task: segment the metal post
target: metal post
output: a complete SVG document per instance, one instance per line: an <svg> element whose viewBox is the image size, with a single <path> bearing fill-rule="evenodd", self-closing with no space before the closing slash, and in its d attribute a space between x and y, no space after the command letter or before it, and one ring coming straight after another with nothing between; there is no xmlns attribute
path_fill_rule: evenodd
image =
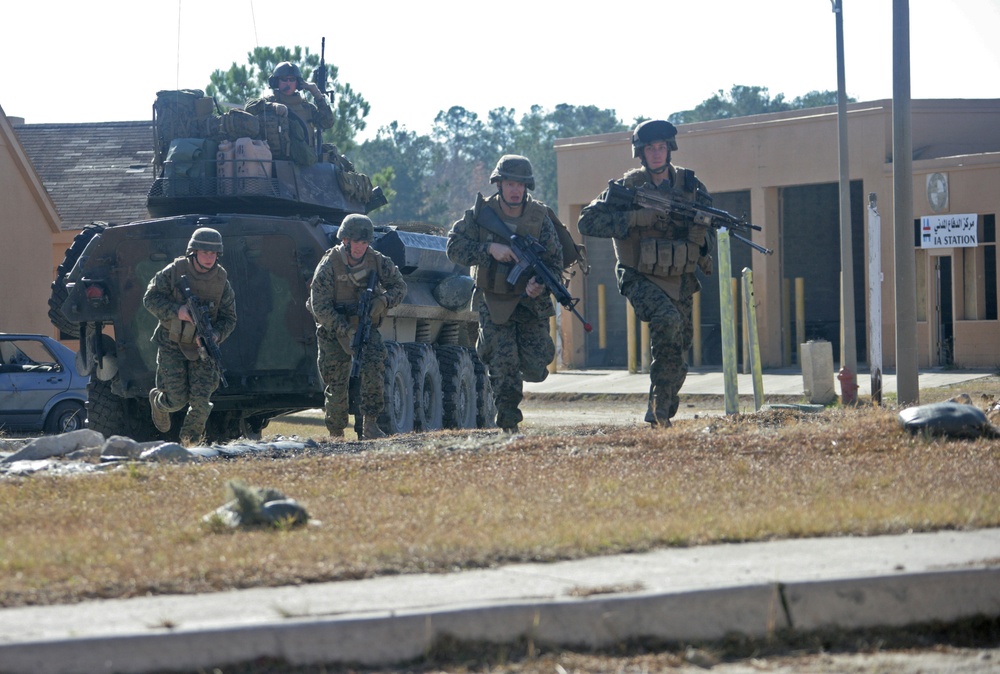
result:
<svg viewBox="0 0 1000 674"><path fill-rule="evenodd" d="M855 402L857 367L857 342L854 299L853 254L851 219L850 180L847 123L842 0L831 0L836 19L836 38L838 85L838 126L839 148L839 191L841 267L841 359L842 402L849 405Z"/></svg>
<svg viewBox="0 0 1000 674"><path fill-rule="evenodd" d="M637 361L636 338L635 334L636 328L636 317L634 309L629 301L626 299L626 332L627 358L628 370L630 374L635 374L638 372Z"/></svg>
<svg viewBox="0 0 1000 674"><path fill-rule="evenodd" d="M883 278L881 263L881 229L880 216L877 210L877 196L873 191L869 194L868 213L869 250L868 255L868 291L870 332L869 345L869 357L871 381L871 397L874 404L881 405L882 401L882 316L881 293Z"/></svg>
<svg viewBox="0 0 1000 674"><path fill-rule="evenodd" d="M893 0L893 197L894 229L897 397L899 405L919 405L919 389L916 312L916 292L913 213L912 156L909 45L909 0Z"/></svg>

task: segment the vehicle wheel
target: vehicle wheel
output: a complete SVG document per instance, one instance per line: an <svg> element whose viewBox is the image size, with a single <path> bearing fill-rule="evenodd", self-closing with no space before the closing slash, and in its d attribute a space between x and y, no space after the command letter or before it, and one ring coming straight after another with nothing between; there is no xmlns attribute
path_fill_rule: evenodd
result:
<svg viewBox="0 0 1000 674"><path fill-rule="evenodd" d="M76 235L71 245L66 251L63 262L58 266L56 277L50 286L51 290L48 315L53 325L61 332L74 337L79 337L79 325L67 319L62 308L67 297L66 278L84 250L93 237L105 229L105 225L95 223L86 226Z"/></svg>
<svg viewBox="0 0 1000 674"><path fill-rule="evenodd" d="M443 426L442 379L437 359L430 344L408 343L405 347L411 367L413 383L414 411L414 429L421 431L440 430Z"/></svg>
<svg viewBox="0 0 1000 674"><path fill-rule="evenodd" d="M387 355L384 378L384 392L385 406L378 420L379 427L387 433L394 434L411 432L414 427L414 393L412 369L404 346L394 341L385 341Z"/></svg>
<svg viewBox="0 0 1000 674"><path fill-rule="evenodd" d="M47 417L44 426L44 431L49 434L61 434L83 429L86 421L86 412L83 404L75 401L63 401L54 406Z"/></svg>
<svg viewBox="0 0 1000 674"><path fill-rule="evenodd" d="M476 402L476 384L474 367L470 351L465 347L450 345L434 347L438 359L442 378L443 406L443 423L446 428L475 428L477 407Z"/></svg>
<svg viewBox="0 0 1000 674"><path fill-rule="evenodd" d="M475 371L477 403L476 418L476 425L480 428L494 428L497 411L487 367L477 356L473 356L473 362Z"/></svg>
<svg viewBox="0 0 1000 674"><path fill-rule="evenodd" d="M148 400L136 400L123 398L112 391L112 382L91 378L88 387L87 418L89 427L107 437L114 435L126 436L140 442L165 438L155 427L152 422ZM176 438L176 418L174 433Z"/></svg>

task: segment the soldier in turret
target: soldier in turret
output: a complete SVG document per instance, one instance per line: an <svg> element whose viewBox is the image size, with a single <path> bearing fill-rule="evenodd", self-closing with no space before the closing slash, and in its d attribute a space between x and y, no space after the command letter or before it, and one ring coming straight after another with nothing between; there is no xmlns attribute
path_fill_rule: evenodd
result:
<svg viewBox="0 0 1000 674"><path fill-rule="evenodd" d="M687 374L686 354L693 340L692 297L701 287L694 270L699 269L711 275L715 232L709 227L696 224L688 217L677 214L668 215L652 208L628 210L614 209L599 197L581 211L578 227L582 235L613 239L617 260L616 272L620 291L632 305L638 318L649 323L652 360L649 373L651 382L645 421L656 427L669 427L679 405L679 393ZM633 157L640 159L642 167L628 171L618 183L631 189L646 185L675 198L711 206L711 197L694 172L671 164L671 152L677 150L676 128L665 120L650 120L638 124L632 135Z"/></svg>
<svg viewBox="0 0 1000 674"><path fill-rule="evenodd" d="M315 83L305 81L298 66L287 61L278 64L267 82L272 91L260 98L247 101L245 111L263 118L267 116L287 118L287 132L289 136L291 158L299 164L310 165L317 161L317 138L326 129L332 128L335 123L335 115L327 98ZM281 158L282 143L276 141L271 148L275 158ZM311 94L312 102L305 99L303 94L306 90Z"/></svg>
<svg viewBox="0 0 1000 674"><path fill-rule="evenodd" d="M503 155L490 176L490 184L497 184L497 192L471 210L453 225L448 237L447 254L451 261L474 268L476 288L473 304L479 313L479 333L476 347L479 358L487 365L497 407L496 425L506 432L515 433L524 416L518 407L523 396L523 381L539 382L545 379L555 354L555 347L549 333L549 318L555 314L551 294L533 275L524 274L515 287L506 282L507 275L518 260L509 244L476 223L479 208L491 208L519 235L528 235L538 240L545 251L543 261L557 277L562 275L563 251L550 209L543 203L533 199L528 193L535 185L530 160L520 155Z"/></svg>
<svg viewBox="0 0 1000 674"><path fill-rule="evenodd" d="M143 297L143 306L159 320L151 339L158 347L155 386L149 393L152 420L159 432L168 433L171 427L170 413L188 407L179 435L182 441L192 443L202 440L212 405L210 398L220 384L220 367L206 355L198 340L203 336L197 334L194 317L180 286L184 275L192 292L208 310L216 340L221 343L234 331L237 320L235 294L228 280L226 271L218 261L223 255L223 241L220 233L212 228L200 227L192 234L184 256L176 258L152 278Z"/></svg>
<svg viewBox="0 0 1000 674"><path fill-rule="evenodd" d="M315 269L311 285L308 307L316 322L319 368L324 384L326 428L332 437L343 437L349 414L348 387L352 356L352 343L359 321L357 310L359 296L366 288L371 271L377 274L376 296L371 308L372 327L369 340L363 351L361 367L361 409L363 420L363 439L374 439L386 436L377 424L377 420L384 407L384 374L387 352L378 328L388 310L400 304L406 296L407 288L400 271L391 259L370 247L374 234L373 224L366 215L351 214L344 219L337 233L340 244L328 250Z"/></svg>

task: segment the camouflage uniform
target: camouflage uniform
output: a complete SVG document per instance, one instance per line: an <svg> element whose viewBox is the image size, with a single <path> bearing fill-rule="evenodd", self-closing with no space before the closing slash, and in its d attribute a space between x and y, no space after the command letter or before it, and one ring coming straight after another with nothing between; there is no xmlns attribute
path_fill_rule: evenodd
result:
<svg viewBox="0 0 1000 674"><path fill-rule="evenodd" d="M554 358L555 348L549 333L549 318L555 314L551 296L546 290L536 298L529 298L524 291L531 274L524 274L515 288L505 282L513 264L497 262L488 251L489 243L508 243L480 227L475 221L476 209L466 211L464 218L454 224L448 238L447 255L452 261L475 268L476 290L473 302L479 313L479 334L476 347L478 356L488 368L497 409L496 425L504 430L515 430L524 416L518 408L522 398L523 381L540 382L548 376L547 368ZM559 277L562 269L562 248L547 207L526 193L521 217L511 218L502 213L497 193L476 207L491 208L520 235L530 235L536 238L545 249L543 261Z"/></svg>
<svg viewBox="0 0 1000 674"><path fill-rule="evenodd" d="M650 367L650 387L646 421L654 425L669 425L679 406L679 393L687 374L686 353L691 346L693 337L692 312L692 296L701 288L694 269L701 268L706 274L711 272L715 233L713 229L692 225L691 221L678 216L659 216L648 226L637 226L629 211L616 210L606 205L600 197L583 209L578 225L582 235L613 239L617 260L616 272L619 289L632 305L639 320L649 322L652 361ZM648 169L636 169L628 172L617 182L631 189L644 185L679 199L710 204L710 198L702 183L696 179L693 172L670 164L667 168L668 178L655 187ZM662 265L665 259L671 260L667 266Z"/></svg>
<svg viewBox="0 0 1000 674"><path fill-rule="evenodd" d="M178 257L152 278L143 297L143 304L159 321L150 340L158 345L155 388L151 393L151 405L163 412L170 413L188 407L179 435L182 440L192 442L203 437L212 406L210 398L220 384L219 372L214 362L200 353L195 341L194 324L178 319L178 311L185 301L177 282L182 274L187 276L193 293L200 301L208 303L212 326L221 343L234 331L237 322L235 294L228 280L226 271L218 262L206 273L198 273L187 257Z"/></svg>
<svg viewBox="0 0 1000 674"><path fill-rule="evenodd" d="M317 162L317 134L336 125L336 116L326 96L314 92L313 102L307 101L302 94L307 85L298 66L287 61L277 65L268 81L272 91L259 98L248 101L244 107L246 112L256 116L261 121L264 137L268 142L273 157L277 159L291 159L302 166L310 166ZM290 94L280 91L280 77L296 77L296 90Z"/></svg>
<svg viewBox="0 0 1000 674"><path fill-rule="evenodd" d="M342 243L326 252L315 270L311 285L309 308L317 324L318 365L324 384L326 426L331 435L341 435L348 424L348 388L352 355L351 343L358 324L357 301L366 287L370 272L375 270L378 278L372 312L373 323L369 341L363 352L361 370L361 410L367 426L374 423L384 406L384 372L387 352L378 328L387 310L400 304L406 296L407 288L400 272L392 260L372 248L368 249L361 263L353 267L348 264L346 245Z"/></svg>

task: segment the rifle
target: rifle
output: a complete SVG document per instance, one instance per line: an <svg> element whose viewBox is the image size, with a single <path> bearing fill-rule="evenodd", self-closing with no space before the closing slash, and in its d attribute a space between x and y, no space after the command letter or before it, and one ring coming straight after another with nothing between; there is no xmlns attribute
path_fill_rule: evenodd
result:
<svg viewBox="0 0 1000 674"><path fill-rule="evenodd" d="M327 88L327 80L328 72L325 63L325 36L321 40L321 57L319 66L313 71L312 76L313 81L319 89L324 97L328 95ZM322 148L323 142L322 137L323 133L321 129L317 127L316 132L316 154L317 158L322 158Z"/></svg>
<svg viewBox="0 0 1000 674"><path fill-rule="evenodd" d="M604 203L618 210L646 208L651 208L665 214L675 213L691 219L696 225L707 226L715 229L726 228L732 230L731 236L763 254L770 255L774 251L757 244L736 232L741 232L749 235L750 230L761 231L761 227L747 222L745 217L738 218L723 210L674 198L656 191L644 185L633 190L609 180L608 188L603 199Z"/></svg>
<svg viewBox="0 0 1000 674"><path fill-rule="evenodd" d="M571 311L583 324L584 330L589 333L593 328L576 309L579 299L572 297L562 282L541 259L540 255L547 251L534 237L518 235L499 217L493 209L485 206L481 193L477 198L480 205L476 219L477 224L493 234L506 240L517 257L517 263L511 270L506 279L511 286L516 285L522 274L530 269L537 281L545 285L559 303Z"/></svg>
<svg viewBox="0 0 1000 674"><path fill-rule="evenodd" d="M208 307L202 304L191 289L187 275L180 275L179 286L186 301L189 313L195 322L197 339L199 343L199 350L206 354L212 361L218 370L220 377L220 381L223 387L229 387L225 374L225 369L222 364L222 355L216 338L217 336L211 324L211 319Z"/></svg>
<svg viewBox="0 0 1000 674"><path fill-rule="evenodd" d="M371 309L374 299L374 291L378 278L376 271L371 271L366 288L361 294L357 304L358 326L351 344L352 356L348 391L349 395L349 412L354 416L355 422L354 426L358 439L362 439L363 431L363 417L361 409L361 368L364 349L369 340L372 326Z"/></svg>
<svg viewBox="0 0 1000 674"><path fill-rule="evenodd" d="M327 81L328 71L325 62L325 37L323 37L321 41L321 57L319 66L313 71L312 76L313 81L324 95L328 95L327 86Z"/></svg>

